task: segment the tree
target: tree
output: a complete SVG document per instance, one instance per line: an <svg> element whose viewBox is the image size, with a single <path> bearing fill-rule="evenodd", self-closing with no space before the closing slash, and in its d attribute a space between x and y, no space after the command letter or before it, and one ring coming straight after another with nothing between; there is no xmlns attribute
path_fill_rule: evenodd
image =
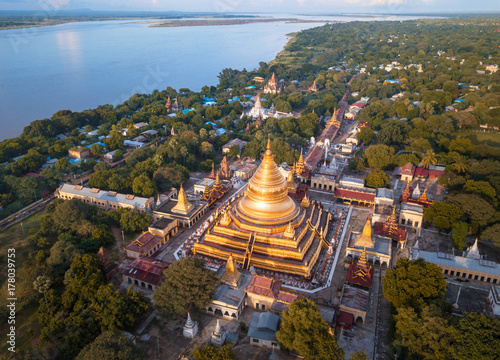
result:
<svg viewBox="0 0 500 360"><path fill-rule="evenodd" d="M429 263L422 259L410 260L403 258L399 258L395 268L386 270L386 274L382 280L383 290L385 298L397 308L404 307L412 307L416 309L435 300L443 300L446 289L446 282L442 274L442 270L436 265Z"/></svg>
<svg viewBox="0 0 500 360"><path fill-rule="evenodd" d="M364 127L362 127L356 135L356 136L361 142L367 146L370 144L375 137L375 133L374 132L370 127L366 126Z"/></svg>
<svg viewBox="0 0 500 360"><path fill-rule="evenodd" d="M377 138L378 142L390 146L398 146L403 143L406 137L405 124L399 120L391 121L384 124L379 132L378 131Z"/></svg>
<svg viewBox="0 0 500 360"><path fill-rule="evenodd" d="M378 169L373 169L365 178L365 182L367 187L377 188L381 188L386 187L390 184L390 179L388 175L383 171Z"/></svg>
<svg viewBox="0 0 500 360"><path fill-rule="evenodd" d="M348 160L348 166L349 170L359 172L363 171L365 169L364 160L358 157L353 157Z"/></svg>
<svg viewBox="0 0 500 360"><path fill-rule="evenodd" d="M62 158L58 160L55 162L54 167L57 171L66 172L70 170L71 165L67 158Z"/></svg>
<svg viewBox="0 0 500 360"><path fill-rule="evenodd" d="M408 348L410 353L418 355L427 360L447 360L452 358L450 351L450 346L453 340L452 331L446 320L440 316L439 310L434 306L424 306L420 317L413 308L399 308L398 313L395 317L396 325L396 344Z"/></svg>
<svg viewBox="0 0 500 360"><path fill-rule="evenodd" d="M489 203L485 200L477 195L473 194L459 194L455 195L449 196L449 200L453 203L459 206L466 216L471 222L476 224L480 227L485 227L490 221L494 219L495 211L494 207Z"/></svg>
<svg viewBox="0 0 500 360"><path fill-rule="evenodd" d="M452 241L453 244L456 249L462 251L465 247L466 243L465 238L468 232L468 224L464 222L459 221L459 222L454 223L452 227L451 237Z"/></svg>
<svg viewBox="0 0 500 360"><path fill-rule="evenodd" d="M154 172L153 179L157 187L163 191L169 190L173 187L179 187L181 183L185 182L187 179L184 178L183 173L179 169L168 167L162 167Z"/></svg>
<svg viewBox="0 0 500 360"><path fill-rule="evenodd" d="M355 353L351 354L350 359L351 360L370 360L368 356L365 352L361 351L356 351Z"/></svg>
<svg viewBox="0 0 500 360"><path fill-rule="evenodd" d="M430 165L434 165L437 163L437 159L433 150L430 148L424 153L421 162L423 167L427 169L428 169Z"/></svg>
<svg viewBox="0 0 500 360"><path fill-rule="evenodd" d="M65 272L70 266L73 259L80 251L72 244L64 240L59 240L50 248L50 256L46 259L47 266L53 269L53 275L57 276Z"/></svg>
<svg viewBox="0 0 500 360"><path fill-rule="evenodd" d="M57 206L53 214L54 224L58 227L65 230L71 229L75 227L81 220L85 219L89 216L90 212L89 206L81 201L76 199L72 199L63 202Z"/></svg>
<svg viewBox="0 0 500 360"><path fill-rule="evenodd" d="M455 360L468 360L472 359L491 360L497 359L500 352L500 322L496 319L480 313L470 313L460 319L452 331L453 339L453 343L451 347L451 351Z"/></svg>
<svg viewBox="0 0 500 360"><path fill-rule="evenodd" d="M96 144L92 144L90 148L91 153L94 155L100 155L104 154L104 147L102 145Z"/></svg>
<svg viewBox="0 0 500 360"><path fill-rule="evenodd" d="M211 271L205 268L204 263L201 259L183 258L173 263L164 271L165 279L161 285L155 292L153 298L157 308L166 316L179 315L183 315L190 311L204 309L210 302L212 294L218 282L218 277Z"/></svg>
<svg viewBox="0 0 500 360"><path fill-rule="evenodd" d="M234 144L230 147L230 148L228 152L227 151L227 156L234 157L238 157L240 154L240 147L238 145Z"/></svg>
<svg viewBox="0 0 500 360"><path fill-rule="evenodd" d="M124 154L123 150L119 149L116 149L114 154L113 155L113 162L115 162L121 160L123 158Z"/></svg>
<svg viewBox="0 0 500 360"><path fill-rule="evenodd" d="M132 189L134 193L140 196L149 197L153 196L156 192L157 192L155 183L146 175L142 174L134 178L132 185Z"/></svg>
<svg viewBox="0 0 500 360"><path fill-rule="evenodd" d="M448 203L443 201L438 201L432 203L431 207L424 209L424 219L427 221L432 222L435 227L440 230L450 230L455 222L460 218L463 214L460 208L456 205L452 203Z"/></svg>
<svg viewBox="0 0 500 360"><path fill-rule="evenodd" d="M468 164L468 160L465 156L461 155L455 155L453 159L452 168L458 173L465 173L469 171L470 170L470 166Z"/></svg>
<svg viewBox="0 0 500 360"><path fill-rule="evenodd" d="M343 350L339 348L333 335L330 334L328 325L322 318L318 306L310 299L301 298L296 300L290 305L289 309L282 314L282 320L280 328L276 335L277 339L281 346L287 349L298 353L308 360L318 359L319 360L325 359L332 360L345 358Z"/></svg>
<svg viewBox="0 0 500 360"><path fill-rule="evenodd" d="M106 144L108 149L111 151L121 148L123 148L123 144L124 140L123 136L120 132L116 131L113 131L110 137L103 140Z"/></svg>
<svg viewBox="0 0 500 360"><path fill-rule="evenodd" d="M500 223L497 223L487 228L482 232L481 237L483 240L492 241L496 246L500 247Z"/></svg>
<svg viewBox="0 0 500 360"><path fill-rule="evenodd" d="M46 305L48 308L48 303L47 299L46 294L50 287L52 283L52 279L46 276L38 276L36 280L33 283L34 289L38 291L40 293L44 294Z"/></svg>
<svg viewBox="0 0 500 360"><path fill-rule="evenodd" d="M123 334L119 332L103 332L91 343L84 347L80 352L76 358L76 360L93 360L97 359L104 360L139 360L143 359L143 355L140 349L130 340Z"/></svg>
<svg viewBox="0 0 500 360"><path fill-rule="evenodd" d="M489 182L485 181L476 181L471 179L467 180L464 189L466 192L476 194L480 196L495 206L497 203L496 194L496 190L491 186Z"/></svg>
<svg viewBox="0 0 500 360"><path fill-rule="evenodd" d="M120 225L123 230L128 233L139 231L145 231L149 226L151 222L151 216L146 213L135 212L130 210L127 210L121 214L120 221Z"/></svg>
<svg viewBox="0 0 500 360"><path fill-rule="evenodd" d="M225 345L220 348L218 348L213 345L208 345L203 347L198 347L193 351L194 360L235 360L237 359L231 347Z"/></svg>
<svg viewBox="0 0 500 360"><path fill-rule="evenodd" d="M208 142L205 141L201 143L200 148L201 153L205 155L205 159L207 159L208 155L209 155L213 153L213 145Z"/></svg>
<svg viewBox="0 0 500 360"><path fill-rule="evenodd" d="M376 145L372 145L367 148L365 152L365 156L367 160L369 166L375 168L379 169L383 169L389 167L393 163L394 153L394 149L386 145L382 144L378 144Z"/></svg>

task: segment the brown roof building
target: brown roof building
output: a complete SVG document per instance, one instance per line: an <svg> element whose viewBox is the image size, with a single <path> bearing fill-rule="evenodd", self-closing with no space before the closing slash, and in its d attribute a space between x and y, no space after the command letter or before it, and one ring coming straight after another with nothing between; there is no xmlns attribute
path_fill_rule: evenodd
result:
<svg viewBox="0 0 500 360"><path fill-rule="evenodd" d="M132 284L138 287L146 288L150 290L156 290L161 284L163 280L163 271L170 265L165 262L149 258L144 258L142 257L135 260L122 271L123 281L129 284Z"/></svg>

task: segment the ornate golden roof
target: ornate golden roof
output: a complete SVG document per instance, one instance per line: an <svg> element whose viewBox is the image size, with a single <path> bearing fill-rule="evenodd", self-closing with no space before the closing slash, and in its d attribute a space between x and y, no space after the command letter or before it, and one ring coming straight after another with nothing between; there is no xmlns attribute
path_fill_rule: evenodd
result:
<svg viewBox="0 0 500 360"><path fill-rule="evenodd" d="M288 196L288 192L287 181L278 169L271 150L270 140L268 140L266 152L264 154L262 163L248 183L248 187L243 198L238 204L237 210L240 216L248 221L251 221L262 224L282 224L287 223L296 217L299 211L297 204Z"/></svg>
<svg viewBox="0 0 500 360"><path fill-rule="evenodd" d="M179 193L178 197L178 201L176 205L172 209L171 211L175 213L187 214L187 213L195 206L190 203L187 200L182 184L181 184Z"/></svg>
<svg viewBox="0 0 500 360"><path fill-rule="evenodd" d="M372 232L370 218L369 216L364 226L363 231L361 235L356 241L356 246L360 246L364 247L373 248L374 244L373 243L372 236Z"/></svg>

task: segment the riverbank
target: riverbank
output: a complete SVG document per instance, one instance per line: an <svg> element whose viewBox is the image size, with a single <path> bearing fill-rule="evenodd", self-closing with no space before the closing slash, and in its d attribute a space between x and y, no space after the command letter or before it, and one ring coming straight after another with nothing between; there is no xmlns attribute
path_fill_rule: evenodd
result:
<svg viewBox="0 0 500 360"><path fill-rule="evenodd" d="M188 27L197 26L210 26L233 25L243 25L255 23L271 23L275 22L298 23L322 23L329 22L326 20L304 20L293 18L264 18L260 19L259 18L255 19L244 19L210 20L171 20L152 23L149 27L175 27L190 26Z"/></svg>

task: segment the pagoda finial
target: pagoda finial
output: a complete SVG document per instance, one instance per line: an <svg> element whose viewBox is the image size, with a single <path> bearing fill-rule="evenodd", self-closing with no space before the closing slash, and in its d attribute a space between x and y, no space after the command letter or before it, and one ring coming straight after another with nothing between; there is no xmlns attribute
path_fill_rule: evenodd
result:
<svg viewBox="0 0 500 360"><path fill-rule="evenodd" d="M360 267L365 268L369 267L367 265L366 248L367 247L364 247L360 257L357 264L359 268Z"/></svg>

